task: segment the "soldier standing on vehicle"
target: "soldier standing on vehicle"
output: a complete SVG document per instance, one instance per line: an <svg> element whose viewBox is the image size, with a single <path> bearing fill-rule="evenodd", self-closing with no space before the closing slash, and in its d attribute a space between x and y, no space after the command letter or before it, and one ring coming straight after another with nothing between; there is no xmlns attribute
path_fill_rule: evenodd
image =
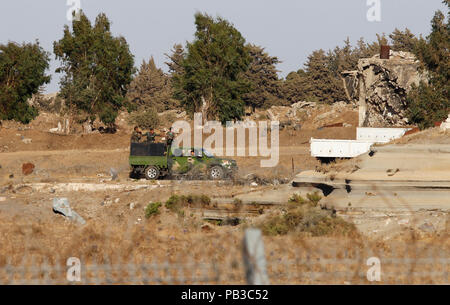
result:
<svg viewBox="0 0 450 305"><path fill-rule="evenodd" d="M135 125L133 132L131 136L131 142L134 143L138 143L140 142L142 137L142 133L137 125L136 127Z"/></svg>
<svg viewBox="0 0 450 305"><path fill-rule="evenodd" d="M154 128L151 128L150 131L145 134L145 135L147 138L147 143L155 143L155 137L160 135L154 132Z"/></svg>
<svg viewBox="0 0 450 305"><path fill-rule="evenodd" d="M172 129L173 128L170 128L166 135L166 142L168 147L171 146L172 142L173 142L174 138L175 137L173 132Z"/></svg>

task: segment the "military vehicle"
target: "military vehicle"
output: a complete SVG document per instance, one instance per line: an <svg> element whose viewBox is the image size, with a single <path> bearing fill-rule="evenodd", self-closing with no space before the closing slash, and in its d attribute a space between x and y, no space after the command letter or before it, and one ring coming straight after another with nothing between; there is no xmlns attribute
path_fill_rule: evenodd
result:
<svg viewBox="0 0 450 305"><path fill-rule="evenodd" d="M172 149L168 148L166 144L160 143L132 143L130 151L129 163L132 168L132 175L138 177L144 175L147 180L154 180L168 176L178 177L181 176L190 176L193 178L207 178L213 180L217 180L232 177L238 168L235 160L216 157L203 148L176 148Z"/></svg>

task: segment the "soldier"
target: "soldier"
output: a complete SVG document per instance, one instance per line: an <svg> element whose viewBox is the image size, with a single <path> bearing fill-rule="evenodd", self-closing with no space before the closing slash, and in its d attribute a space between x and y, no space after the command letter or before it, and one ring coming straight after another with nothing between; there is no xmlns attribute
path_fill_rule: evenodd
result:
<svg viewBox="0 0 450 305"><path fill-rule="evenodd" d="M136 126L135 125L134 130L131 136L131 142L134 143L139 143L141 140L142 136L142 132L140 131L138 126Z"/></svg>
<svg viewBox="0 0 450 305"><path fill-rule="evenodd" d="M154 130L154 128L151 128L150 131L145 134L145 135L147 138L147 143L154 143L156 142L155 139L156 136L160 136L160 135L155 133Z"/></svg>
<svg viewBox="0 0 450 305"><path fill-rule="evenodd" d="M172 133L172 128L170 128L166 135L166 142L167 146L171 146L172 142L173 142L174 138L175 137L173 131Z"/></svg>

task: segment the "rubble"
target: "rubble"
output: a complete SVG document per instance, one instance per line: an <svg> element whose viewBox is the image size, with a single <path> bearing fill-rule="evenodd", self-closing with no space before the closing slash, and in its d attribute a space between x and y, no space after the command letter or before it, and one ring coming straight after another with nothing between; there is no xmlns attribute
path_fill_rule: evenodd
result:
<svg viewBox="0 0 450 305"><path fill-rule="evenodd" d="M421 81L427 82L427 74L418 72L419 63L416 59L413 54L406 52L391 52L390 59L380 59L378 54L370 58L359 59L357 71L346 71L342 73L345 79L347 95L350 101L359 104L359 125L366 127L378 127L401 126L408 124L407 116L406 112L407 108L407 102L406 97L413 84L418 86Z"/></svg>

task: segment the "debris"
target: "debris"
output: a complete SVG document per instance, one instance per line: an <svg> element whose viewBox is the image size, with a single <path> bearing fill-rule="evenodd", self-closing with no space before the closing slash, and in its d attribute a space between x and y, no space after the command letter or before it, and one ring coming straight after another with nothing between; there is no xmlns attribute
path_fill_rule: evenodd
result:
<svg viewBox="0 0 450 305"><path fill-rule="evenodd" d="M0 202L2 202L6 201L6 197L0 197Z"/></svg>
<svg viewBox="0 0 450 305"><path fill-rule="evenodd" d="M33 171L35 167L35 165L31 163L24 163L22 166L22 171L23 175L31 175L29 174L33 173Z"/></svg>
<svg viewBox="0 0 450 305"><path fill-rule="evenodd" d="M26 144L31 144L32 143L32 139L27 138L23 138L25 139L22 139L22 142Z"/></svg>
<svg viewBox="0 0 450 305"><path fill-rule="evenodd" d="M137 205L133 202L129 204L130 211L131 210L133 210L136 206Z"/></svg>
<svg viewBox="0 0 450 305"><path fill-rule="evenodd" d="M114 201L114 203L119 203L120 202L120 198L116 198Z"/></svg>
<svg viewBox="0 0 450 305"><path fill-rule="evenodd" d="M53 201L53 211L58 214L61 214L69 219L74 222L76 222L82 225L86 223L84 219L77 213L71 209L67 198L54 198Z"/></svg>

